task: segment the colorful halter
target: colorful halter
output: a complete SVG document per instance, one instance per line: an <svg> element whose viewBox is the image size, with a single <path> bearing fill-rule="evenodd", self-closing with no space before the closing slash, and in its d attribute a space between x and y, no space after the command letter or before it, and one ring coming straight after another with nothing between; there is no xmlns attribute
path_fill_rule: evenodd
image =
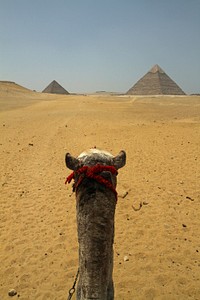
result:
<svg viewBox="0 0 200 300"><path fill-rule="evenodd" d="M110 166L97 164L97 165L91 167L87 166L84 166L77 170L71 173L67 178L65 184L70 183L73 178L75 181L75 175L81 175L76 183L74 183L74 190L76 190L82 182L85 177L88 178L96 180L96 181L110 189L115 195L117 202L117 192L115 188L110 181L107 180L100 175L99 174L104 171L108 171L117 176L118 172L114 166Z"/></svg>

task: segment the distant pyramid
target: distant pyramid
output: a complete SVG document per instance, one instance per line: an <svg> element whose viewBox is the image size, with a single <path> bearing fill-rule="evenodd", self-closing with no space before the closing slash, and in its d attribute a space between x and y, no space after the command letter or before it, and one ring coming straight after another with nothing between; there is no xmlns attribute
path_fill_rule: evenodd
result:
<svg viewBox="0 0 200 300"><path fill-rule="evenodd" d="M142 78L137 81L135 85L128 90L126 94L133 95L185 95L185 94L181 89L158 65L154 65L151 70L145 74Z"/></svg>
<svg viewBox="0 0 200 300"><path fill-rule="evenodd" d="M59 83L54 80L41 92L46 93L61 94L69 94L69 92L62 87Z"/></svg>

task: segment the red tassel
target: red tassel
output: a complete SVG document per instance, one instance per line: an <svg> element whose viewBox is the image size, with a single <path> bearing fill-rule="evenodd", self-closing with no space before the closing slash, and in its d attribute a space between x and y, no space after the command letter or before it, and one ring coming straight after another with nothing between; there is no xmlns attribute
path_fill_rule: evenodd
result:
<svg viewBox="0 0 200 300"><path fill-rule="evenodd" d="M74 180L74 172L70 174L66 179L65 184L70 183L73 178Z"/></svg>

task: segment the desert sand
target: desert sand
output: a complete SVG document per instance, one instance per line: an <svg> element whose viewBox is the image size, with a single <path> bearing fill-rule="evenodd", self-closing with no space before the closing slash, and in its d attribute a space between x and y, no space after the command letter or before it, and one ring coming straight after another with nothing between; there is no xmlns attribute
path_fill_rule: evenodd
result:
<svg viewBox="0 0 200 300"><path fill-rule="evenodd" d="M36 93L2 84L0 90L0 172L1 176L0 187L1 191L0 204L0 300L10 299L7 292L11 289L15 289L17 293L12 299L31 300L66 300L78 268L78 248L76 226L75 196L72 192L72 186L64 184L66 177L72 172L66 169L64 159L66 151L76 156L84 150L95 146L108 151L115 155L123 148L127 154L127 165L119 170L117 191L118 197L115 220L114 266L115 300L152 299L173 300L200 299L200 110L200 96L162 96L152 97L100 95L74 95L64 96Z"/></svg>

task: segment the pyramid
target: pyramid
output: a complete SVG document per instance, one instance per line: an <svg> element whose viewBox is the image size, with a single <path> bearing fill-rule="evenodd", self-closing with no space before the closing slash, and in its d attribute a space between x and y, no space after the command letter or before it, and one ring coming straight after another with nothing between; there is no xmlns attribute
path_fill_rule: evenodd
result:
<svg viewBox="0 0 200 300"><path fill-rule="evenodd" d="M42 93L46 93L61 94L69 94L69 92L62 87L59 83L54 80L42 91Z"/></svg>
<svg viewBox="0 0 200 300"><path fill-rule="evenodd" d="M131 95L185 95L185 94L182 90L158 65L155 65L140 79L137 81L135 85L128 90L126 94Z"/></svg>

